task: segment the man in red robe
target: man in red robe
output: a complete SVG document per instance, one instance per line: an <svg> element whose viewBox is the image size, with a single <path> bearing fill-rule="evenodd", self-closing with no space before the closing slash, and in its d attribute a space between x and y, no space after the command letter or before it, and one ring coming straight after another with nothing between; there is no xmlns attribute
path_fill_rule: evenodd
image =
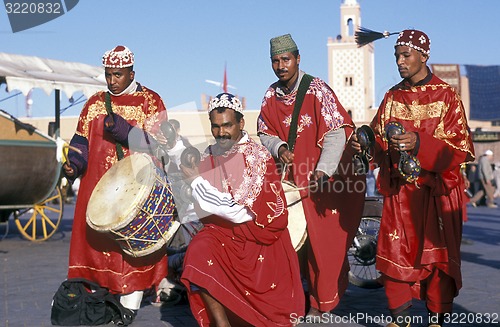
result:
<svg viewBox="0 0 500 327"><path fill-rule="evenodd" d="M200 326L290 326L304 315L304 297L297 258L287 228L287 213L284 193L281 187L280 178L270 153L261 145L252 140L244 130L244 121L241 102L231 94L222 93L209 102L209 112L212 134L216 140L216 144L208 147L202 157L199 167L182 161L181 168L191 186L196 210L205 227L191 240L185 255L183 273L181 279L188 291L191 310Z"/></svg>
<svg viewBox="0 0 500 327"><path fill-rule="evenodd" d="M474 160L473 145L463 105L454 89L431 73L426 64L430 54L430 40L426 34L417 30L405 30L400 33L395 46L395 55L398 69L403 80L387 92L371 125L377 137L373 155L375 161L380 167L377 184L380 193L384 195L384 206L378 240L376 268L382 273L390 311L395 321L388 326L409 326L409 312L413 297L424 300L429 311L430 326L442 326L447 314L452 311L453 300L461 287L460 249L463 220L466 214L463 204L465 200L464 183L460 169L461 163ZM399 160L408 156L421 168L419 173ZM386 133L386 127L398 122L400 130L396 133ZM353 148L359 151L359 144L353 142Z"/></svg>
<svg viewBox="0 0 500 327"><path fill-rule="evenodd" d="M75 209L70 248L68 278L85 278L107 288L113 293L122 295L120 300L125 307L134 310L139 309L144 290L157 286L167 274L167 258L164 250L142 257L133 257L124 253L117 242L103 233L91 229L86 222L86 214L88 202L94 188L101 178L118 161L117 146L121 147L124 156L130 155L129 132L133 129L153 134L157 131L160 121L166 120L166 107L158 94L136 82L133 68L134 55L127 47L118 46L104 54L103 63L113 114L108 114L105 102L106 92L101 91L93 95L86 103L80 115L76 132L70 144L81 151L70 151L68 156L70 164L64 164L65 173L71 181L81 176L80 188Z"/></svg>
<svg viewBox="0 0 500 327"><path fill-rule="evenodd" d="M347 250L352 242L362 215L366 188L364 175L355 175L352 165L353 148L346 146L354 130L354 125L350 117L328 85L319 78L313 78L299 69L300 57L298 49L290 35L287 34L271 39L271 59L272 67L279 80L269 87L264 97L258 122L258 131L262 144L266 146L274 157L289 168L286 178L301 189L302 203L307 224L308 243L305 247L308 268L302 273L307 276L310 299L310 309L308 315L319 316L335 308L348 285L348 271ZM307 78L312 78L309 86L305 85L306 90L296 123L292 122L294 109L301 87L301 82ZM296 127L296 138L295 145L290 144L289 136L291 127Z"/></svg>

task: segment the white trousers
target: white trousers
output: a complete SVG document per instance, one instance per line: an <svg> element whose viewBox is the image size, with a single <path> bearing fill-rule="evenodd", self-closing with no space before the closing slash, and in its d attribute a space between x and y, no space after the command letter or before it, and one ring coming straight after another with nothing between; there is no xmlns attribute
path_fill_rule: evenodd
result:
<svg viewBox="0 0 500 327"><path fill-rule="evenodd" d="M120 296L120 303L125 307L132 310L137 310L141 307L140 306L143 296L144 291L133 291L135 292L129 294L123 295Z"/></svg>

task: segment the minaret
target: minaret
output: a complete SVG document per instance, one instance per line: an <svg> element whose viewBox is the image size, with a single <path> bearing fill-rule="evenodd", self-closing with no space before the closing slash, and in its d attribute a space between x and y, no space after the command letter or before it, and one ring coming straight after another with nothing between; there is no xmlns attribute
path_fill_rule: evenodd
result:
<svg viewBox="0 0 500 327"><path fill-rule="evenodd" d="M330 37L327 44L328 56L328 82L338 97L340 102L350 113L356 125L358 126L369 123L375 113L374 76L374 49L373 44L369 44L360 48L358 48L355 42L354 33L361 24L361 11L360 6L356 0L343 0L340 9L340 34L334 39Z"/></svg>

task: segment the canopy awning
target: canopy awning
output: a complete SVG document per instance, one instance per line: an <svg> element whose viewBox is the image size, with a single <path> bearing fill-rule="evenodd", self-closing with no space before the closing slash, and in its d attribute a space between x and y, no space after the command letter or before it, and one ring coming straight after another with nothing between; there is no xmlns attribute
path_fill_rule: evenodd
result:
<svg viewBox="0 0 500 327"><path fill-rule="evenodd" d="M106 84L103 67L74 62L69 62L38 57L4 53L0 53L0 82L6 82L9 91L20 90L25 96L33 88L40 88L48 95L54 90L59 90L64 92L69 99L76 92L81 92L88 98L96 92L102 90L106 90Z"/></svg>

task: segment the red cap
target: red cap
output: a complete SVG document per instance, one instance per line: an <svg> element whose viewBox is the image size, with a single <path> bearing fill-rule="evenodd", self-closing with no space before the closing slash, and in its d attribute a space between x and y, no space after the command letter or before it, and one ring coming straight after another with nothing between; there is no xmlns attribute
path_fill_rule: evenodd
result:
<svg viewBox="0 0 500 327"><path fill-rule="evenodd" d="M397 40L395 46L407 46L415 49L425 54L430 55L430 40L424 32L416 30L404 30L400 32Z"/></svg>

